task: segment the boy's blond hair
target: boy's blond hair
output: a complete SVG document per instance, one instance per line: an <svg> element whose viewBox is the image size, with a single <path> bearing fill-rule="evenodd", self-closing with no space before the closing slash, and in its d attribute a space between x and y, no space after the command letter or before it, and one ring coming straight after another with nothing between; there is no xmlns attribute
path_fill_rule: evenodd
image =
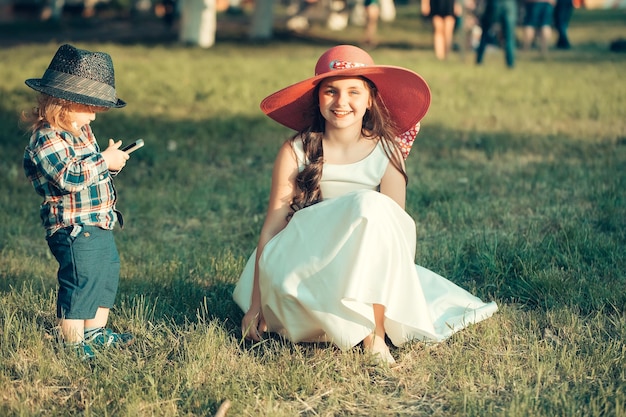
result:
<svg viewBox="0 0 626 417"><path fill-rule="evenodd" d="M80 136L81 132L80 127L75 127L70 118L70 113L80 111L84 111L103 112L109 110L106 108L86 105L77 103L45 94L41 93L38 98L38 106L32 109L30 114L22 112L22 120L30 125L28 129L33 132L43 127L44 123L48 123L51 127L69 132L76 136Z"/></svg>

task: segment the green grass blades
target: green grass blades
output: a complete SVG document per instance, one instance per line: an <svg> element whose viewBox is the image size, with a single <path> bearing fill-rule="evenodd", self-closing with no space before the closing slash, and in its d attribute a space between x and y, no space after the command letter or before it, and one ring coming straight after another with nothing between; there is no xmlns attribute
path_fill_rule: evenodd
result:
<svg viewBox="0 0 626 417"><path fill-rule="evenodd" d="M255 244L264 218L274 155L290 132L265 117L257 107L264 96L311 75L317 57L332 44L360 42L364 28L353 27L334 33L317 24L297 38L280 37L266 44L252 44L218 36L217 45L205 51L171 42L143 44L79 42L77 46L110 52L115 64L118 94L129 106L99 115L92 127L103 146L110 137L129 143L143 137L146 146L135 152L116 180L120 210L125 213L126 228L115 233L122 260L121 290L109 324L115 330L133 332L137 343L124 350L104 351L88 364L64 349L55 336L56 263L49 253L38 217L39 200L21 171L21 157L29 136L18 125L19 112L33 107L34 94L24 85L24 79L42 75L58 43L25 43L0 49L0 382L0 416L212 416L226 399L232 402L228 416L626 416L626 232L626 85L623 78L626 55L608 51L610 42L624 34L626 10L576 10L570 27L571 51L552 50L546 59L538 51L518 52L516 69L507 71L501 50L489 51L481 68L474 65L472 52L453 54L446 63L433 58L431 25L419 17L418 4L399 5L397 22L380 25L381 45L370 52L376 62L408 67L423 75L433 90L433 102L407 163L409 178L407 209L418 226L417 262L502 307L494 317L435 346L414 342L392 351L401 366L392 370L374 366L358 350L341 352L329 345L292 344L275 337L254 345L239 339L240 312L230 295Z"/></svg>

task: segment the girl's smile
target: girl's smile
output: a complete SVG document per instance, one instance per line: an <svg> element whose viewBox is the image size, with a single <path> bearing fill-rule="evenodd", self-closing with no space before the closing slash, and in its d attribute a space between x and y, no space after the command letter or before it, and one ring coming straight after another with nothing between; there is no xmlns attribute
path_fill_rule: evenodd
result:
<svg viewBox="0 0 626 417"><path fill-rule="evenodd" d="M344 78L346 77L333 77L322 80L318 95L320 111L327 123L336 128L345 128L356 124L360 127L365 113L371 104L371 99L369 89L366 83L362 78L356 77Z"/></svg>

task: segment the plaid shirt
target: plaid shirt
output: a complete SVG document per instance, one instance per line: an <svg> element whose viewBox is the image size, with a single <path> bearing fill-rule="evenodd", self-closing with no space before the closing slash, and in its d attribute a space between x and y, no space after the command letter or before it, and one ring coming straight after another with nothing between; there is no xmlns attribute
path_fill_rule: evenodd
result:
<svg viewBox="0 0 626 417"><path fill-rule="evenodd" d="M44 198L40 208L40 214L47 236L52 236L58 229L75 225L87 225L96 226L106 229L113 229L117 218L115 209L116 195L112 179L90 126L86 124L78 138L68 132L56 130L47 126L33 133L25 150L23 164L26 175L33 185L37 193Z"/></svg>

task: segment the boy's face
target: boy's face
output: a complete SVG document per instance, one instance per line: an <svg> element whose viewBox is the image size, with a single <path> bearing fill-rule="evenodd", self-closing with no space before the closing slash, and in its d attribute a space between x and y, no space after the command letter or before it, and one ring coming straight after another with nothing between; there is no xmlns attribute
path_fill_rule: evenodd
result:
<svg viewBox="0 0 626 417"><path fill-rule="evenodd" d="M92 121L96 119L96 113L99 112L104 111L107 109L92 106L82 105L75 105L68 114L68 116L73 125L74 123L77 129L79 129L88 124Z"/></svg>

